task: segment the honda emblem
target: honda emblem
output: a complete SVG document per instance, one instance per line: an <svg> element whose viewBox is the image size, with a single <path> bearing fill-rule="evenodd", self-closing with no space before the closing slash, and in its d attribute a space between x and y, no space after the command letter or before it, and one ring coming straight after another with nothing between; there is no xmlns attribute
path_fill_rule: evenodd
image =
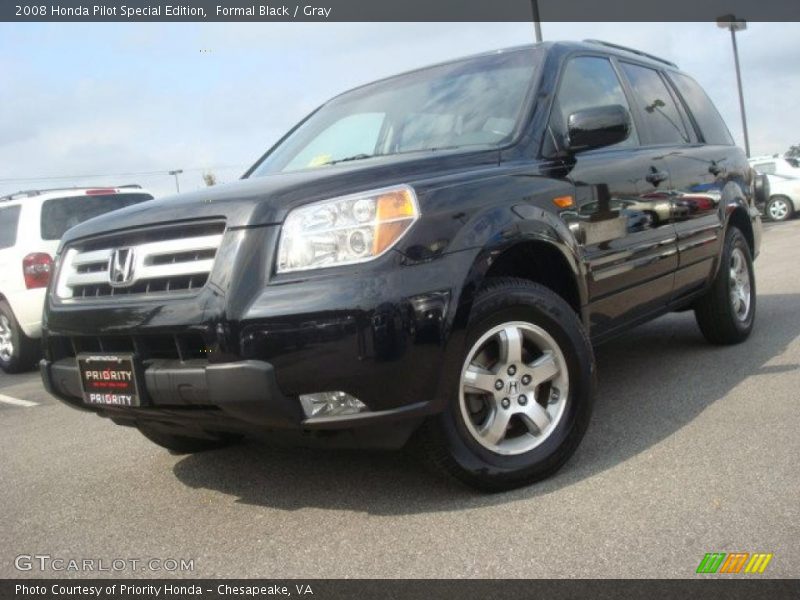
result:
<svg viewBox="0 0 800 600"><path fill-rule="evenodd" d="M134 258L134 248L120 248L113 251L110 259L109 278L109 282L112 287L125 287L133 284L135 263Z"/></svg>

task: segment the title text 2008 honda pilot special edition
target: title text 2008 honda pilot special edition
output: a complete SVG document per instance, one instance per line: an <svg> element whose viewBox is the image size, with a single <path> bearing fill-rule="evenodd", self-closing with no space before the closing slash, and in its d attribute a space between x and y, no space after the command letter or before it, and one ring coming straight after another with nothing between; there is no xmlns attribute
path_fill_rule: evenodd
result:
<svg viewBox="0 0 800 600"><path fill-rule="evenodd" d="M756 303L753 263L762 233L757 207L765 191L702 88L668 61L600 42L543 44L493 53L423 69L354 89L326 103L281 139L239 182L131 207L72 228L63 239L45 313L45 357L40 367L48 389L65 402L137 428L152 441L180 453L221 446L245 434L294 430L300 439L396 448L413 439L441 469L474 486L495 491L529 483L554 473L575 450L588 426L593 400L593 344L670 310L693 309L702 334L715 344L744 341L753 327Z"/></svg>

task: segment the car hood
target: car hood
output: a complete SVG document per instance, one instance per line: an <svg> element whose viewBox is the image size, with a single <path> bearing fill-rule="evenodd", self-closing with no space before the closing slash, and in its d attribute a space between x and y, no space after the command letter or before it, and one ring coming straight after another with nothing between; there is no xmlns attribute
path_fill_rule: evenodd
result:
<svg viewBox="0 0 800 600"><path fill-rule="evenodd" d="M324 168L254 177L193 192L164 197L112 212L85 222L69 230L62 239L62 244L92 236L162 223L202 220L224 219L228 228L281 224L291 209L310 202L400 184L429 186L439 179L482 165L498 164L499 152L494 150L464 154L429 154L422 158L401 156L380 158L336 165Z"/></svg>

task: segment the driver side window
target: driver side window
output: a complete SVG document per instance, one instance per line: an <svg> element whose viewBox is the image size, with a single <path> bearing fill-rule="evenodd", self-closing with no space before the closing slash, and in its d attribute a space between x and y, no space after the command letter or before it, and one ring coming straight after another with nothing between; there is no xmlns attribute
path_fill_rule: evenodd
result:
<svg viewBox="0 0 800 600"><path fill-rule="evenodd" d="M558 146L562 146L567 134L567 119L572 113L589 108L612 105L620 105L630 112L630 108L619 80L609 60L601 57L582 56L571 59L565 66L553 106L548 127L550 134L545 150L545 155L552 155ZM629 147L639 145L638 136L633 122L631 119L631 132L627 139L609 148Z"/></svg>

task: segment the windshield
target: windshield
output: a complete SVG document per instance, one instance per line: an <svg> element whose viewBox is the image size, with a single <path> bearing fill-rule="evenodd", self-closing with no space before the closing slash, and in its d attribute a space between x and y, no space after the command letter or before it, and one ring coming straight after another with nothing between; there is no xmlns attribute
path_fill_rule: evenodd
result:
<svg viewBox="0 0 800 600"><path fill-rule="evenodd" d="M495 147L511 141L543 57L542 49L533 48L475 58L430 68L385 80L346 93L325 104L275 147L252 171L250 176L323 167L342 162L412 152L467 148Z"/></svg>

